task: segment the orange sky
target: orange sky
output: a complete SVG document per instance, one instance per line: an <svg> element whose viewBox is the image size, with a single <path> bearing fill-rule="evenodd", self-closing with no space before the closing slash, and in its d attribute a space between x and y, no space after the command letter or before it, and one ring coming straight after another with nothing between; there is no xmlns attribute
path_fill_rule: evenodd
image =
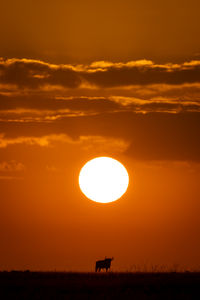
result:
<svg viewBox="0 0 200 300"><path fill-rule="evenodd" d="M200 269L200 222L199 217L200 201L200 143L199 139L200 119L200 48L199 33L200 1L169 1L164 4L160 1L89 1L23 1L5 1L1 4L0 21L1 46L0 53L0 262L0 269L15 269L93 271L95 260L114 255L113 270L130 271L136 269L150 269L153 264L170 268L176 264L182 269ZM93 202L84 197L78 186L78 173L86 161L100 155L115 157L124 164L130 174L130 184L126 194L118 201L104 205Z"/></svg>

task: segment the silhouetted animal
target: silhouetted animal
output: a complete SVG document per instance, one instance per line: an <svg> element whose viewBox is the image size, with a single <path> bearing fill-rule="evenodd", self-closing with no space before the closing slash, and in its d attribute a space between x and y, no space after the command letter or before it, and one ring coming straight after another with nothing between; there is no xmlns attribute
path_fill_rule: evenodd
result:
<svg viewBox="0 0 200 300"><path fill-rule="evenodd" d="M111 265L111 261L115 258L106 258L103 260L96 261L96 266L95 271L97 272L99 271L100 273L101 269L106 269L106 273L109 268L110 270Z"/></svg>

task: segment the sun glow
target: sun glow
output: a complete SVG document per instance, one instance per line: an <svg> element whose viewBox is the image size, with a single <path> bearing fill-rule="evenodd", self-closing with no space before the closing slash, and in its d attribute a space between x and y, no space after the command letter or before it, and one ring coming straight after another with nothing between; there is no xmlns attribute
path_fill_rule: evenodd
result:
<svg viewBox="0 0 200 300"><path fill-rule="evenodd" d="M80 172L79 177L79 184L80 188L84 195L95 202L106 203L114 201L120 198L126 191L128 186L129 180L128 172L122 164L118 161L112 158L108 157L97 157L87 162L83 167Z"/></svg>

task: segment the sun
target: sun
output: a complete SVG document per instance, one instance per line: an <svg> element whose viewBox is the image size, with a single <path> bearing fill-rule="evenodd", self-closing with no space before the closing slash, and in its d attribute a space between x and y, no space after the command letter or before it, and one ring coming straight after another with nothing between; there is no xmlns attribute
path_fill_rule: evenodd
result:
<svg viewBox="0 0 200 300"><path fill-rule="evenodd" d="M85 164L82 168L79 175L79 185L81 190L86 197L96 202L105 203L113 202L121 197L126 191L128 187L129 181L129 176L127 171L125 167L117 160L110 157L96 157Z"/></svg>

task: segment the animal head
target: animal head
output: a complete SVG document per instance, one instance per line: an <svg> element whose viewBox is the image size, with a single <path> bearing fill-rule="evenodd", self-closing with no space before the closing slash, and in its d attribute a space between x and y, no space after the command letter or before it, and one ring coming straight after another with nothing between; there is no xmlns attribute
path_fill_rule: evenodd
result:
<svg viewBox="0 0 200 300"><path fill-rule="evenodd" d="M111 257L113 258L105 258L105 262L106 260L108 262L109 261L110 262L115 258Z"/></svg>
<svg viewBox="0 0 200 300"><path fill-rule="evenodd" d="M114 257L110 258L107 258L105 255L105 260L112 260L110 261L114 260Z"/></svg>

